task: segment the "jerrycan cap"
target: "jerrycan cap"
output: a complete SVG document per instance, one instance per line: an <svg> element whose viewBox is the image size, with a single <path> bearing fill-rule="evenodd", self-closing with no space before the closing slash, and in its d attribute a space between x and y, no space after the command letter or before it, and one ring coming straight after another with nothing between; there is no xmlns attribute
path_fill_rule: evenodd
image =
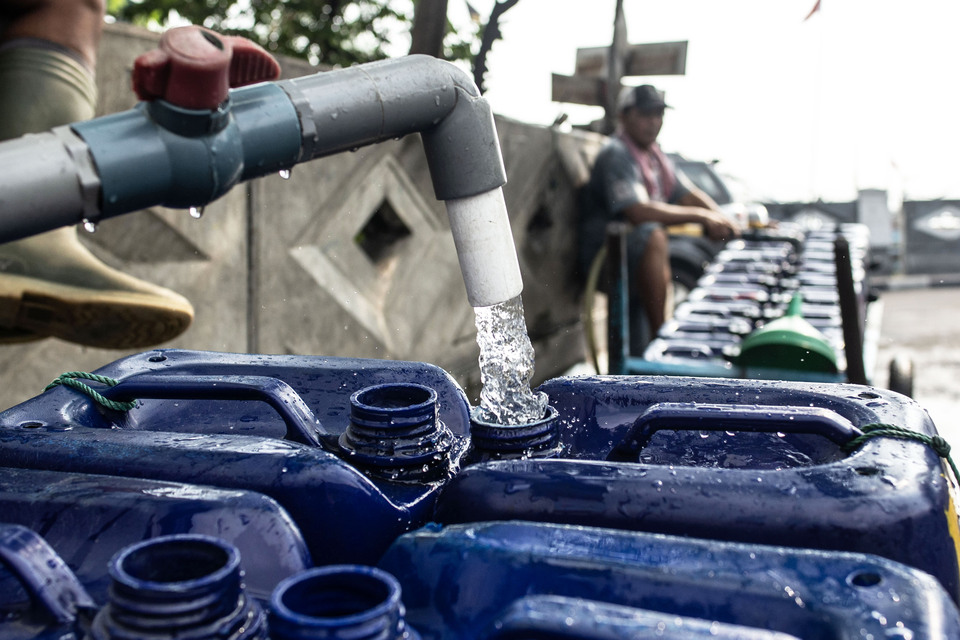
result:
<svg viewBox="0 0 960 640"><path fill-rule="evenodd" d="M743 341L735 364L747 367L766 367L813 372L838 373L837 354L822 333L802 317L802 295L798 292L792 298L786 314L749 334Z"/></svg>

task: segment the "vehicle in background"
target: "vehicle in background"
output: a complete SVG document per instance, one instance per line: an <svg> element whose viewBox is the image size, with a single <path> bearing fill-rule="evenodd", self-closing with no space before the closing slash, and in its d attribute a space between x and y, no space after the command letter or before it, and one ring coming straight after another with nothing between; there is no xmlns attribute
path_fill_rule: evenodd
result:
<svg viewBox="0 0 960 640"><path fill-rule="evenodd" d="M668 154L676 169L714 200L726 214L737 220L742 228L765 225L770 220L765 206L747 197L747 190L737 181L721 175L716 168L716 163L689 159L677 153ZM674 284L674 303L677 304L683 300L691 289L695 287L706 266L722 247L723 243L714 242L705 237L683 233L670 233L670 261Z"/></svg>

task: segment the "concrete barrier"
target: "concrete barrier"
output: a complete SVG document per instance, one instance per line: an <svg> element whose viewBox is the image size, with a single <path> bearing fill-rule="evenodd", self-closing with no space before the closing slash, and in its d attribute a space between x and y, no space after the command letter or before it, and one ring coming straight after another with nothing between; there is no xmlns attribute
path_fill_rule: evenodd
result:
<svg viewBox="0 0 960 640"><path fill-rule="evenodd" d="M414 135L295 167L289 179L272 175L239 186L206 208L200 221L183 211L155 208L102 222L94 235L79 231L84 242L107 264L182 293L195 305L196 321L185 334L163 346L231 352L307 354L428 361L449 370L475 399L479 383L473 312L467 301L443 204L434 197L419 136ZM573 270L575 265L576 191L603 139L589 133L567 134L498 117L497 124L509 180L504 189L525 284L523 296L528 326L537 354L537 381L555 376L583 358L578 285ZM46 384L65 371L95 369L130 352L91 349L49 339L0 348L0 406L5 408L40 393ZM107 25L98 65L101 115L127 109L137 102L129 86L129 74L136 56L155 47L159 35L128 25ZM303 61L281 59L284 78L318 72Z"/></svg>

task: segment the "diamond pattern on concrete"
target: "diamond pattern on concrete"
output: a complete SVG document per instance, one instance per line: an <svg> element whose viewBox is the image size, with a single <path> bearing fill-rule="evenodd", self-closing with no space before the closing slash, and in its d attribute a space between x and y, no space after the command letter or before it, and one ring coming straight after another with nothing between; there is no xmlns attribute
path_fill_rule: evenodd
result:
<svg viewBox="0 0 960 640"><path fill-rule="evenodd" d="M338 198L337 206L325 208L324 212L302 235L302 244L290 250L290 256L319 286L326 291L372 335L394 353L403 350L396 342L396 332L388 330L390 319L385 317L387 294L396 284L397 274L404 272L400 264L426 254L435 236L444 229L396 159L388 155L381 158L360 183ZM375 261L356 239L385 203L409 232L395 240L387 258Z"/></svg>

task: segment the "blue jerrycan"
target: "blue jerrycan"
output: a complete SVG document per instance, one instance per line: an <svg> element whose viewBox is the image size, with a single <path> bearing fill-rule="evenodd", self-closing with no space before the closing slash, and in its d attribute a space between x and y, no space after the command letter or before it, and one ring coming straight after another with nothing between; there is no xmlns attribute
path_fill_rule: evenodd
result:
<svg viewBox="0 0 960 640"><path fill-rule="evenodd" d="M960 615L943 588L930 575L876 556L717 542L646 533L540 523L502 522L427 528L404 535L390 548L378 566L397 578L402 588L407 622L426 638L469 640L485 638L722 638L744 640L783 640L805 638L909 638L944 639L960 637Z"/></svg>
<svg viewBox="0 0 960 640"><path fill-rule="evenodd" d="M450 376L436 366L420 363L298 356L243 355L169 350L148 352L119 360L98 371L98 380L76 381L89 387L86 393L63 384L0 414L0 466L138 478L253 492L273 498L296 523L315 563L373 563L397 536L430 520L437 490L459 465L468 443L469 407L463 392Z"/></svg>
<svg viewBox="0 0 960 640"><path fill-rule="evenodd" d="M510 522L428 527L399 537L377 566L333 565L302 571L281 581L267 603L250 595L244 584L243 557L231 543L206 535L162 536L124 547L109 562L110 589L103 601L95 603L63 561L33 532L18 525L0 525L0 558L26 586L26 599L16 603L17 591L2 589L0 603L6 616L0 627L4 640L36 639L81 640L174 640L305 640L309 638L403 640L424 638L575 638L605 640L626 637L661 637L679 639L782 640L829 637L955 638L960 631L960 615L939 583L928 574L876 556L707 541L652 534L539 523Z"/></svg>
<svg viewBox="0 0 960 640"><path fill-rule="evenodd" d="M0 468L0 522L19 525L42 534L44 540L72 570L91 596L100 603L105 598L110 581L107 571L109 559L125 547L158 536L178 534L199 534L213 536L236 546L245 559L247 590L256 597L267 598L278 582L311 566L310 557L300 532L282 507L269 497L248 491L219 489L208 486L90 474L9 468Z"/></svg>
<svg viewBox="0 0 960 640"><path fill-rule="evenodd" d="M0 523L0 636L5 640L76 640L81 620L95 612L96 602L66 563L39 534L21 525Z"/></svg>
<svg viewBox="0 0 960 640"><path fill-rule="evenodd" d="M955 600L958 595L957 516L944 466L934 449L918 441L881 437L862 437L875 424L893 425L931 437L937 432L928 415L914 401L892 392L857 385L671 377L573 377L550 380L540 387L558 413L562 452L553 458L490 461L466 467L446 485L437 506L437 521L446 524L501 520L529 520L636 530L722 540L877 554L935 575Z"/></svg>
<svg viewBox="0 0 960 640"><path fill-rule="evenodd" d="M204 505L169 502L142 506L183 522L199 510L214 509L232 492L268 497L290 543L300 533L314 564L375 564L397 537L432 520L447 524L503 520L538 521L691 536L706 539L871 553L932 573L955 599L957 594L956 515L941 461L933 449L917 441L869 436L871 425L894 425L932 438L937 430L915 402L893 393L855 385L658 377L557 378L542 385L551 405L546 420L517 429L472 423L463 390L441 369L420 363L294 356L235 355L171 350L148 352L109 364L85 391L62 385L0 414L0 465L26 477L30 471L68 487L109 487L114 479L127 504L137 505L138 495L178 497L212 488ZM41 505L45 494L28 481L8 491L20 522L46 535L50 516ZM95 589L102 589L103 574L88 569L82 547L98 529L86 522L73 541L62 526L48 530ZM142 538L177 531L173 525L136 534ZM292 562L306 562L302 547Z"/></svg>

